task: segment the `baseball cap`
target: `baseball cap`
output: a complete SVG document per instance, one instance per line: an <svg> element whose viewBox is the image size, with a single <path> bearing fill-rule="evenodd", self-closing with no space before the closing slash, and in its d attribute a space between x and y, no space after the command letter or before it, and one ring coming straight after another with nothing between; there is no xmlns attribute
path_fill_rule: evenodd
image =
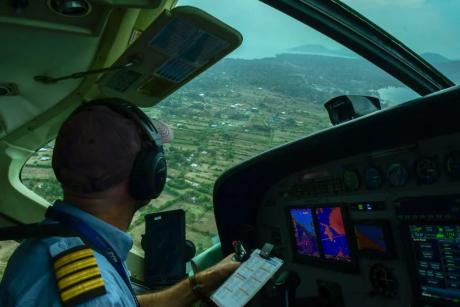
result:
<svg viewBox="0 0 460 307"><path fill-rule="evenodd" d="M140 127L131 119L113 110L109 107L100 105L93 105L84 108L77 112L70 115L62 125L55 142L52 163L53 170L64 190L80 195L88 194L105 190L129 178L134 161L143 144L143 133ZM160 136L163 144L170 142L173 136L171 129L165 124L158 120L151 120Z"/></svg>

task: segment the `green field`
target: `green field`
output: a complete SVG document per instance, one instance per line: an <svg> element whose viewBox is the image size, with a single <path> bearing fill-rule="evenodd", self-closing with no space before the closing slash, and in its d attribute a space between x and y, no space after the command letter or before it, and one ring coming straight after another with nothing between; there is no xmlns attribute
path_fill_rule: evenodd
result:
<svg viewBox="0 0 460 307"><path fill-rule="evenodd" d="M155 108L143 110L150 116L161 119L172 128L174 135L173 143L164 146L168 163L168 178L165 190L160 197L139 210L135 216L129 230L133 236L136 247L140 248L140 238L144 231L143 217L149 213L180 208L186 210L187 237L195 242L199 253L210 246L217 233L213 214L212 193L214 182L223 171L263 151L299 137L322 127L328 127L326 118L317 105L303 101L293 100L285 96L266 93L260 95L261 89L248 87L240 91L236 100L232 90L223 93L220 89L201 96L189 90L184 90L176 94L169 100ZM51 143L35 153L23 169L22 178L24 184L50 202L62 198L59 184L55 181L50 164L53 144ZM271 105L265 104L268 96L271 100Z"/></svg>

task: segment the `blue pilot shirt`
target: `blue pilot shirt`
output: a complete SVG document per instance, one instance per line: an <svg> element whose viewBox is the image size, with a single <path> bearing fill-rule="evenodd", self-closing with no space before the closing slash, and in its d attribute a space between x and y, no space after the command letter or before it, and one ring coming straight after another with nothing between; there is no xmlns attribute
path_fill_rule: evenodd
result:
<svg viewBox="0 0 460 307"><path fill-rule="evenodd" d="M11 306L62 306L55 277L52 258L69 249L84 245L83 241L78 237L49 237L45 238L28 239L22 242L11 257L0 285L0 306L4 307ZM123 279L109 261L101 254L93 250L107 293L90 299L77 306L136 306L130 290ZM123 262L126 270L126 260L133 243L129 235L117 228L76 207L57 200L53 206L58 210L79 219L98 232L101 237L110 243L114 251ZM43 223L52 223L52 219L45 219Z"/></svg>

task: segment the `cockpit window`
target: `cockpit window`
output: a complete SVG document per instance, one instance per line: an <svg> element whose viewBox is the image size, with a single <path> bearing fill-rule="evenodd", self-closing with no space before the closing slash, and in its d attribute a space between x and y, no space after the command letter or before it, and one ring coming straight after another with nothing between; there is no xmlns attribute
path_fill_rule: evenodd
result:
<svg viewBox="0 0 460 307"><path fill-rule="evenodd" d="M192 5L209 12L240 31L244 37L243 46L156 106L143 110L151 117L160 119L172 128L174 135L173 143L165 145L169 173L166 187L161 196L137 212L129 230L134 239L135 248L141 250L140 240L144 230L144 216L148 213L181 208L186 211L187 238L195 243L198 253L218 242L217 232L212 205L212 193L215 180L226 170L265 151L331 126L324 104L328 100L339 95L368 95L381 98L383 109L408 100L418 95L388 74L349 50L305 25L258 1L237 0L231 1L191 0L181 0L178 5ZM50 202L61 197L60 186L54 178L51 167L52 142L37 151L23 168L22 179L25 185Z"/></svg>
<svg viewBox="0 0 460 307"><path fill-rule="evenodd" d="M29 159L24 166L21 172L21 181L25 186L46 200L51 203L58 199L62 199L62 192L60 184L55 177L51 166L52 154L54 146L54 140L52 141L36 151Z"/></svg>
<svg viewBox="0 0 460 307"><path fill-rule="evenodd" d="M233 1L181 0L178 5L191 5L202 9L217 17L240 31L244 38L242 46L223 60L153 108L144 109L150 116L166 122L174 131L174 140L166 148L169 174L165 192L137 215L131 230L137 244L144 228L141 216L149 212L182 208L186 211L187 235L197 246L199 252L218 241L212 206L212 191L215 180L226 170L260 153L330 126L329 118L323 104L333 97L346 94L369 95L381 98L384 108L409 100L417 95L388 74L349 50L305 25L258 1L237 0Z"/></svg>
<svg viewBox="0 0 460 307"><path fill-rule="evenodd" d="M460 32L460 18L458 18L458 12L460 12L460 1L454 0L435 1L429 0L403 0L393 1L377 0L373 1L365 0L341 0L345 3L362 14L393 35L417 53L455 83L460 84Z"/></svg>
<svg viewBox="0 0 460 307"><path fill-rule="evenodd" d="M1 281L7 264L9 259L13 253L16 248L18 247L19 243L15 241L0 241L0 281Z"/></svg>

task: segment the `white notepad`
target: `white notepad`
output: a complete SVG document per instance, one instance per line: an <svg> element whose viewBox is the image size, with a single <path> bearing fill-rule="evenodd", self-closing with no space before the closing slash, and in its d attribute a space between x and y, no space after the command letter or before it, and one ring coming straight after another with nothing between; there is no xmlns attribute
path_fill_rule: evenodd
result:
<svg viewBox="0 0 460 307"><path fill-rule="evenodd" d="M283 261L275 257L270 257L269 259L265 259L260 256L259 257L260 249L255 249L248 260L242 263L240 267L231 275L211 297L212 301L221 307L234 307L243 306L249 302L255 295L279 269L283 263Z"/></svg>

